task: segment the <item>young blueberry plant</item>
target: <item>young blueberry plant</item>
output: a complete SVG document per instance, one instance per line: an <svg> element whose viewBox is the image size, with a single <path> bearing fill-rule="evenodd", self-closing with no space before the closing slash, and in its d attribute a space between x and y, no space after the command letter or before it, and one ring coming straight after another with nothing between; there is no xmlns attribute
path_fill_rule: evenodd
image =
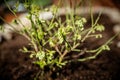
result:
<svg viewBox="0 0 120 80"><path fill-rule="evenodd" d="M52 9L53 15L53 16L50 20L46 20L39 18L39 14L41 11L40 7L37 7L37 6L33 4L26 7L29 8L29 13L26 17L31 23L31 27L24 27L21 32L21 34L25 36L30 42L30 46L32 47L32 50L28 50L25 46L23 49L23 52L30 52L30 58L35 58L35 63L39 65L41 69L44 69L45 66L53 67L56 65L57 67L61 67L74 60L73 58L69 59L65 59L70 56L72 51L77 55L75 52L79 53L79 55L85 54L88 53L94 53L93 55L82 58L81 57L80 59L78 55L77 61L83 61L96 58L96 56L100 54L102 51L106 50L110 50L109 46L107 45L109 44L111 40L110 40L101 46L96 49L92 50L82 48L80 49L77 48L84 45L81 44L84 43L88 38L93 37L98 38L102 38L102 34L98 34L95 32L101 32L105 30L104 26L97 23L98 19L97 18L95 22L92 22L92 24L90 28L89 29L85 29L84 26L87 21L84 17L76 16L75 15L72 11L71 14L65 14L66 18L66 19L63 23L61 17L58 17L57 14L57 7L54 6L53 11Z"/></svg>
<svg viewBox="0 0 120 80"><path fill-rule="evenodd" d="M74 61L83 61L87 60L94 59L103 51L106 50L110 50L109 46L108 45L112 40L114 37L108 40L106 43L95 49L91 49L82 47L85 41L89 39L90 38L98 38L96 39L102 38L102 34L101 34L97 32L101 32L105 30L105 27L102 25L97 23L100 17L100 14L98 17L94 22L92 14L91 17L92 23L90 28L85 28L85 24L87 21L85 18L75 14L73 9L71 12L65 14L66 19L63 22L62 19L59 15L58 17L58 10L59 10L57 6L53 6L51 11L53 16L52 17L52 18L48 20L40 18L40 13L42 13L50 10L45 10L38 6L29 2L27 2L26 1L25 6L28 12L28 14L26 17L30 23L30 26L26 25L23 25L19 19L14 21L16 24L21 23L21 24L23 27L19 34L21 34L26 37L29 41L29 44L32 49L30 50L27 49L27 47L23 47L22 51L26 53L30 53L30 58L34 58L34 63L39 65L41 69L45 70L44 69L46 66L50 68L59 67L61 68L69 62ZM80 58L80 56L84 54L88 54L88 53L93 55L91 55ZM73 52L75 56L71 58L67 59L72 55L71 53ZM79 48L80 47L82 48Z"/></svg>

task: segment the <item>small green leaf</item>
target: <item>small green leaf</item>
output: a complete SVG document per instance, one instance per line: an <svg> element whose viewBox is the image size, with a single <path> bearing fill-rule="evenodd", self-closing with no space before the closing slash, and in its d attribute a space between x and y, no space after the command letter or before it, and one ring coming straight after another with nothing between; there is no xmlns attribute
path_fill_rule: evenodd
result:
<svg viewBox="0 0 120 80"><path fill-rule="evenodd" d="M107 45L103 45L102 48L104 50L110 50L110 47Z"/></svg>
<svg viewBox="0 0 120 80"><path fill-rule="evenodd" d="M52 39L50 39L49 44L52 48L53 46L54 48L55 44Z"/></svg>
<svg viewBox="0 0 120 80"><path fill-rule="evenodd" d="M58 62L58 60L56 63L58 67L62 68L62 66L66 65L67 61L62 62Z"/></svg>
<svg viewBox="0 0 120 80"><path fill-rule="evenodd" d="M105 30L105 27L102 25L98 25L94 28L96 28L96 30L101 32Z"/></svg>
<svg viewBox="0 0 120 80"><path fill-rule="evenodd" d="M58 27L58 23L56 22L54 22L54 26L57 27Z"/></svg>
<svg viewBox="0 0 120 80"><path fill-rule="evenodd" d="M40 61L41 60L45 58L45 52L44 51L40 51L36 53L36 59L37 57Z"/></svg>
<svg viewBox="0 0 120 80"><path fill-rule="evenodd" d="M93 33L95 33L95 30L93 29L90 31Z"/></svg>
<svg viewBox="0 0 120 80"><path fill-rule="evenodd" d="M81 19L83 23L86 23L88 21L84 18Z"/></svg>
<svg viewBox="0 0 120 80"><path fill-rule="evenodd" d="M102 38L102 34L98 34L94 36L97 38Z"/></svg>
<svg viewBox="0 0 120 80"><path fill-rule="evenodd" d="M33 58L35 55L36 54L30 54L30 58Z"/></svg>
<svg viewBox="0 0 120 80"><path fill-rule="evenodd" d="M26 52L28 52L28 49L25 47L23 47L23 51Z"/></svg>
<svg viewBox="0 0 120 80"><path fill-rule="evenodd" d="M46 65L46 62L44 61L35 61L37 62L33 62L38 65L39 65L42 70Z"/></svg>

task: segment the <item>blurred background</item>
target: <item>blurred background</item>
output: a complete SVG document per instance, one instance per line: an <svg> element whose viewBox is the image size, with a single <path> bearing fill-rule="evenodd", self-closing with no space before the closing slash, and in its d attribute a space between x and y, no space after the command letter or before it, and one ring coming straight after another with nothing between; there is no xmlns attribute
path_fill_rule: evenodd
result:
<svg viewBox="0 0 120 80"><path fill-rule="evenodd" d="M23 5L24 2L27 1L32 1L32 3L40 6L45 7L49 6L53 4L57 5L59 0L10 0L6 0L7 4L13 9L16 7L16 3L19 1L20 1L19 5L17 5L18 7L18 11L17 9L18 13L21 13L26 11ZM102 6L111 8L115 8L119 10L120 12L120 0L91 0L92 6L96 7L97 5L97 7L100 6L98 7ZM7 22L10 22L14 17L13 18L14 14L13 16L6 5L5 0L0 0L0 17L4 18ZM63 6L67 4L68 4L72 7L76 7L74 6L79 5L89 6L90 0L89 1L83 0L63 0L61 6ZM0 18L0 24L4 23Z"/></svg>

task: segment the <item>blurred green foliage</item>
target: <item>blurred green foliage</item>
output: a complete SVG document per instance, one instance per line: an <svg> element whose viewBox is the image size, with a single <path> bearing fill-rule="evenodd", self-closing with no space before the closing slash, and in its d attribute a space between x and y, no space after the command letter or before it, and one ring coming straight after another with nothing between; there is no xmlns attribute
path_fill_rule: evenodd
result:
<svg viewBox="0 0 120 80"><path fill-rule="evenodd" d="M51 2L52 4L52 0L33 0L33 4L35 4L41 6L46 6L50 4Z"/></svg>

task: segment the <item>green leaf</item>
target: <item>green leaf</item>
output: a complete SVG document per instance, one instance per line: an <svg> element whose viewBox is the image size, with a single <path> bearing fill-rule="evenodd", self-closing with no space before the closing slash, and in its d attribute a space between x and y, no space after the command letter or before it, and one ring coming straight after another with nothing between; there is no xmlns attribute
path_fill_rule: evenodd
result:
<svg viewBox="0 0 120 80"><path fill-rule="evenodd" d="M28 49L25 47L23 47L23 52L28 52Z"/></svg>
<svg viewBox="0 0 120 80"><path fill-rule="evenodd" d="M45 58L45 52L44 51L40 51L36 53L36 59L37 57L40 61L41 60Z"/></svg>
<svg viewBox="0 0 120 80"><path fill-rule="evenodd" d="M82 22L85 23L88 21L84 18L81 18Z"/></svg>
<svg viewBox="0 0 120 80"><path fill-rule="evenodd" d="M38 65L39 65L42 70L46 65L46 62L44 61L35 61L37 62L33 62Z"/></svg>
<svg viewBox="0 0 120 80"><path fill-rule="evenodd" d="M104 50L110 50L110 47L107 45L103 45L102 48Z"/></svg>
<svg viewBox="0 0 120 80"><path fill-rule="evenodd" d="M66 31L69 32L73 31L73 27L71 25L67 25L66 27Z"/></svg>
<svg viewBox="0 0 120 80"><path fill-rule="evenodd" d="M62 62L56 61L57 66L61 68L62 68L62 66L66 65L67 61Z"/></svg>
<svg viewBox="0 0 120 80"><path fill-rule="evenodd" d="M98 34L94 36L97 38L102 38L102 34Z"/></svg>
<svg viewBox="0 0 120 80"><path fill-rule="evenodd" d="M47 60L47 64L52 64L53 63L55 51L51 50L48 50L47 54L46 55Z"/></svg>
<svg viewBox="0 0 120 80"><path fill-rule="evenodd" d="M52 39L49 40L49 44L52 48L53 47L56 45Z"/></svg>
<svg viewBox="0 0 120 80"><path fill-rule="evenodd" d="M82 36L81 38L81 35L77 34L75 34L73 39L76 40L81 40Z"/></svg>
<svg viewBox="0 0 120 80"><path fill-rule="evenodd" d="M30 53L30 58L32 58L36 55L33 53L31 55Z"/></svg>
<svg viewBox="0 0 120 80"><path fill-rule="evenodd" d="M102 25L97 24L97 26L95 26L95 28L96 30L101 32L105 30L105 27Z"/></svg>

